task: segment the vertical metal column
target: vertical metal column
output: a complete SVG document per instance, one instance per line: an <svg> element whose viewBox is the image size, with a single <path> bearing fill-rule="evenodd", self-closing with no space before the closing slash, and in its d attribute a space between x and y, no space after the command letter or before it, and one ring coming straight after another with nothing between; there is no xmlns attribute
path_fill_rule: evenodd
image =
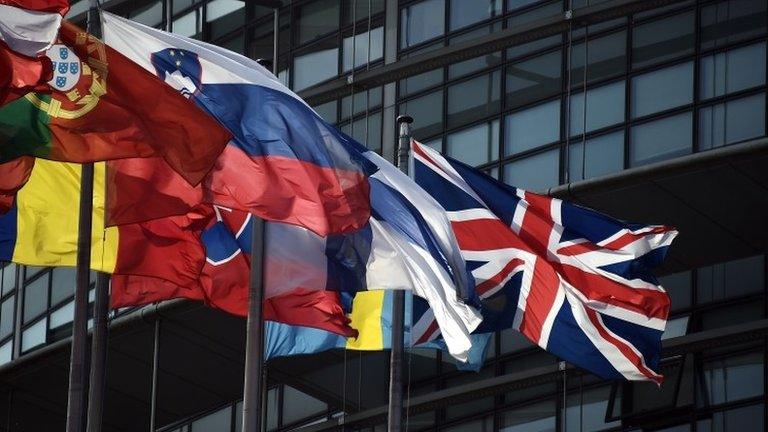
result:
<svg viewBox="0 0 768 432"><path fill-rule="evenodd" d="M397 289L393 294L392 325L391 338L390 385L388 412L388 432L401 432L403 416L403 384L402 380L404 345L405 292ZM399 138L397 167L407 175L409 170L409 157L411 136L410 125L413 121L412 117L400 116L396 119L399 126Z"/></svg>
<svg viewBox="0 0 768 432"><path fill-rule="evenodd" d="M82 165L78 236L77 267L77 280L74 298L74 310L69 377L69 384L66 423L66 432L84 432L86 423L86 391L88 379L88 375L86 359L88 348L87 331L88 309L88 294L90 283L91 240L92 224L94 165L90 163ZM87 27L87 31L91 32L98 31L98 7L97 0L90 0Z"/></svg>
<svg viewBox="0 0 768 432"><path fill-rule="evenodd" d="M153 352L152 375L151 390L150 413L150 432L155 432L157 428L157 406L158 384L158 378L160 362L160 343L161 319L157 317L154 324L153 341Z"/></svg>
<svg viewBox="0 0 768 432"><path fill-rule="evenodd" d="M91 352L90 382L88 395L87 432L101 432L106 385L106 374L108 331L109 287L110 275L99 272L97 276L95 291L94 317Z"/></svg>
<svg viewBox="0 0 768 432"><path fill-rule="evenodd" d="M243 432L257 432L261 431L262 417L263 347L264 342L262 309L263 299L263 265L265 228L263 219L252 214L252 241L249 302L247 324L243 417Z"/></svg>

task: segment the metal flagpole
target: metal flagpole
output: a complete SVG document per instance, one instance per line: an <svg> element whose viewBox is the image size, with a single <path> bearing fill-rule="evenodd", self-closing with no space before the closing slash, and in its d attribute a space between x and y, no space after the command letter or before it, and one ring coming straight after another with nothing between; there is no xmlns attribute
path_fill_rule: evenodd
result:
<svg viewBox="0 0 768 432"><path fill-rule="evenodd" d="M99 272L97 276L95 291L94 315L91 354L90 381L88 393L87 432L101 432L106 385L106 373L108 330L109 288L110 275Z"/></svg>
<svg viewBox="0 0 768 432"><path fill-rule="evenodd" d="M159 317L155 321L154 325L153 342L153 352L152 375L151 390L150 413L150 425L149 432L156 432L157 413L158 378L160 362L160 341L161 321Z"/></svg>
<svg viewBox="0 0 768 432"><path fill-rule="evenodd" d="M388 410L388 432L401 432L403 415L403 385L402 378L404 345L405 293L401 290L394 290L393 297L391 344L390 379L390 388ZM410 126L413 120L410 116L399 116L396 121L399 126L399 139L397 167L407 175L408 171L411 135Z"/></svg>
<svg viewBox="0 0 768 432"><path fill-rule="evenodd" d="M265 221L259 217L251 214L252 222L251 264L250 275L249 304L247 323L245 372L243 410L243 432L260 432L266 416L265 404L263 404L264 394L264 361L263 357L264 335L263 307L264 291L264 284L263 269L265 242ZM274 27L272 68L274 76L278 76L279 8L276 4L274 8Z"/></svg>
<svg viewBox="0 0 768 432"><path fill-rule="evenodd" d="M86 359L88 348L87 331L88 309L88 294L90 283L90 270L93 197L93 187L94 167L92 163L82 164L78 236L77 267L77 280L74 298L74 310L69 377L69 385L66 424L66 432L83 432L85 428L86 400L86 391L88 376ZM97 0L91 0L86 31L93 32L97 26L98 18L98 7Z"/></svg>

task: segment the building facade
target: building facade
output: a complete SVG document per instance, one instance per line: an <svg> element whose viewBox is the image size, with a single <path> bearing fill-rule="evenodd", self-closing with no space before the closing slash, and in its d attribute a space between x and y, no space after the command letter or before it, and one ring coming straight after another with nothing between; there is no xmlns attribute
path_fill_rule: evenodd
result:
<svg viewBox="0 0 768 432"><path fill-rule="evenodd" d="M510 330L495 335L480 373L460 372L449 355L430 350L412 350L406 354L407 400L415 408L406 420L408 430L423 431L763 431L767 422L766 389L768 206L768 146L766 133L768 2L757 0L281 0L279 9L278 78L310 102L327 121L389 159L394 159L395 117L404 113L414 117L414 138L512 185L574 200L629 220L676 225L682 232L659 276L672 299L672 312L664 338L663 385L607 382L563 364ZM114 313L110 339L105 431L150 430L151 406L156 406L157 432L240 431L245 321L191 304L177 304ZM66 368L73 310L74 270L5 265L0 270L0 393L0 431L62 430L66 403ZM339 351L271 361L268 366L267 430L385 430L380 408L387 404L388 354ZM214 43L252 58L273 60L274 10L258 1L220 0L114 0L102 2L105 8L145 24ZM83 23L87 0L74 3L69 18ZM488 53L490 38L509 34L507 46ZM157 400L152 402L152 369L157 370ZM160 335L158 356L152 346L156 332Z"/></svg>

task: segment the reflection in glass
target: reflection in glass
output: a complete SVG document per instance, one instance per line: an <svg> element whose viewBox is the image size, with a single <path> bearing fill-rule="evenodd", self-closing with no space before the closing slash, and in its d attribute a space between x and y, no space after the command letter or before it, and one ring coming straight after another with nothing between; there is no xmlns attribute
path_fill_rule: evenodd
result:
<svg viewBox="0 0 768 432"><path fill-rule="evenodd" d="M326 404L321 401L299 391L288 385L283 385L283 424L289 424L320 413L328 409Z"/></svg>
<svg viewBox="0 0 768 432"><path fill-rule="evenodd" d="M763 384L763 353L759 352L734 356L722 359L705 361L702 368L704 383L700 405L715 405L763 395L764 391Z"/></svg>
<svg viewBox="0 0 768 432"><path fill-rule="evenodd" d="M475 166L489 162L498 158L499 146L499 120L494 120L490 122L482 124L451 134L447 136L447 155L470 165Z"/></svg>
<svg viewBox="0 0 768 432"><path fill-rule="evenodd" d="M624 160L624 130L599 136L586 141L586 154L584 150L584 145L581 140L572 141L569 145L568 160L569 181L576 181L595 177L619 171L623 168Z"/></svg>
<svg viewBox="0 0 768 432"><path fill-rule="evenodd" d="M560 93L562 84L562 70L561 66L562 52L558 51L536 57L532 59L512 64L507 67L506 75L506 103L508 108L518 107L540 99Z"/></svg>
<svg viewBox="0 0 768 432"><path fill-rule="evenodd" d="M354 51L354 68L362 66L380 59L383 57L383 27L375 27L371 32L366 31L357 35L353 38L351 35L343 39L343 67L345 72L353 69L353 63L352 59Z"/></svg>
<svg viewBox="0 0 768 432"><path fill-rule="evenodd" d="M697 422L696 428L697 432L729 432L764 431L764 404L759 404L750 406L713 413L711 417Z"/></svg>
<svg viewBox="0 0 768 432"><path fill-rule="evenodd" d="M692 115L689 111L685 113L643 124L633 127L630 134L631 139L630 146L630 166L637 166L681 156L690 153L692 148Z"/></svg>
<svg viewBox="0 0 768 432"><path fill-rule="evenodd" d="M447 104L448 116L448 127L450 128L475 121L489 116L500 111L501 71L495 71L489 74L483 75L454 85L448 88L448 100Z"/></svg>
<svg viewBox="0 0 768 432"><path fill-rule="evenodd" d="M590 132L604 127L623 122L624 118L625 94L625 83L623 81L591 89L586 92L586 103L583 92L571 95L570 122L570 132L572 136L584 132L584 126L586 122L586 132ZM586 117L583 113L586 105Z"/></svg>
<svg viewBox="0 0 768 432"><path fill-rule="evenodd" d="M200 11L196 9L174 20L172 26L172 32L187 37L196 37L200 31L201 27L201 20L202 20Z"/></svg>
<svg viewBox="0 0 768 432"><path fill-rule="evenodd" d="M401 48L407 48L441 35L445 32L445 4L444 0L425 0L421 2L413 4L401 10L401 19L400 44Z"/></svg>
<svg viewBox="0 0 768 432"><path fill-rule="evenodd" d="M164 20L163 11L163 1L154 1L147 5L139 8L138 8L131 13L130 17L132 20L146 25L152 27L158 26Z"/></svg>
<svg viewBox="0 0 768 432"><path fill-rule="evenodd" d="M595 39L589 39L587 43L587 71L586 79L587 83L623 74L626 69L626 31L622 31ZM584 81L584 42L572 46L571 73L571 85L581 85Z"/></svg>
<svg viewBox="0 0 768 432"><path fill-rule="evenodd" d="M31 283L24 287L24 297L23 322L26 323L37 317L47 309L48 285L50 273L46 273Z"/></svg>
<svg viewBox="0 0 768 432"><path fill-rule="evenodd" d="M21 349L23 353L37 346L45 343L46 337L47 319L45 318L31 326L22 332L22 336Z"/></svg>
<svg viewBox="0 0 768 432"><path fill-rule="evenodd" d="M765 94L760 94L734 100L701 109L699 113L699 148L702 150L714 148L765 135Z"/></svg>
<svg viewBox="0 0 768 432"><path fill-rule="evenodd" d="M56 305L62 301L73 296L75 291L76 279L76 268L59 267L52 270L51 306Z"/></svg>
<svg viewBox="0 0 768 432"><path fill-rule="evenodd" d="M700 19L701 31L700 41L702 50L723 46L737 41L746 39L766 33L766 12L767 2L760 0L728 0L702 7Z"/></svg>
<svg viewBox="0 0 768 432"><path fill-rule="evenodd" d="M694 33L694 11L688 12L636 26L633 30L633 39L632 58L633 68L639 68L694 53L695 38Z"/></svg>
<svg viewBox="0 0 768 432"><path fill-rule="evenodd" d="M592 389L584 390L580 393L576 392L569 392L567 397L566 422L565 430L573 432L581 432L594 431L620 425L620 421L610 422L604 422L610 391L610 386L605 386Z"/></svg>
<svg viewBox="0 0 768 432"><path fill-rule="evenodd" d="M632 79L631 86L631 104L632 118L636 118L675 107L691 103L693 99L693 62L688 62L638 76Z"/></svg>
<svg viewBox="0 0 768 432"><path fill-rule="evenodd" d="M294 58L294 66L293 89L299 91L338 75L338 61L339 49L334 39L329 39L313 46Z"/></svg>
<svg viewBox="0 0 768 432"><path fill-rule="evenodd" d="M321 36L339 30L340 9L339 0L319 0L307 4L301 7L298 12L298 44L302 44L308 42Z"/></svg>
<svg viewBox="0 0 768 432"><path fill-rule="evenodd" d="M227 34L243 26L245 22L245 2L240 0L214 0L206 5L206 22L210 25L211 38L216 38Z"/></svg>
<svg viewBox="0 0 768 432"><path fill-rule="evenodd" d="M9 298L3 301L0 307L0 339L4 338L9 335L13 332L14 325L15 305L15 296L10 296Z"/></svg>
<svg viewBox="0 0 768 432"><path fill-rule="evenodd" d="M559 150L552 150L512 162L504 166L504 182L513 186L533 191L542 191L549 187L556 186L559 182Z"/></svg>
<svg viewBox="0 0 768 432"><path fill-rule="evenodd" d="M450 30L454 30L500 15L503 4L503 0L451 0L450 5L450 16L449 20Z"/></svg>
<svg viewBox="0 0 768 432"><path fill-rule="evenodd" d="M704 99L718 96L758 86L764 85L766 80L766 43L757 44L729 50L725 52L702 58L700 62L700 72L699 81L700 97Z"/></svg>
<svg viewBox="0 0 768 432"><path fill-rule="evenodd" d="M555 401L547 401L514 409L504 412L501 418L501 425L500 432L529 432L533 431L540 432L556 431L555 405Z"/></svg>
<svg viewBox="0 0 768 432"><path fill-rule="evenodd" d="M0 364L4 364L9 362L12 360L13 346L13 340L11 340L0 346Z"/></svg>
<svg viewBox="0 0 768 432"><path fill-rule="evenodd" d="M220 410L193 422L191 426L191 432L227 432L231 430L231 418L232 412L231 407L228 406Z"/></svg>
<svg viewBox="0 0 768 432"><path fill-rule="evenodd" d="M425 138L440 132L443 128L443 91L441 90L400 104L399 113L402 115L408 115L414 118L413 129L413 136L417 139Z"/></svg>
<svg viewBox="0 0 768 432"><path fill-rule="evenodd" d="M705 303L743 296L753 293L761 292L765 285L765 275L764 256L760 255L703 267L696 269L697 289L697 302Z"/></svg>
<svg viewBox="0 0 768 432"><path fill-rule="evenodd" d="M2 277L0 280L1 291L2 295L3 295L11 291L15 288L16 280L16 274L18 270L18 265L13 263L9 263L0 269L0 272L2 272Z"/></svg>
<svg viewBox="0 0 768 432"><path fill-rule="evenodd" d="M508 115L505 120L505 155L512 155L557 141L560 135L560 101L556 100Z"/></svg>
<svg viewBox="0 0 768 432"><path fill-rule="evenodd" d="M671 310L674 311L690 307L692 302L692 271L686 271L659 277L658 280L659 282L670 296Z"/></svg>

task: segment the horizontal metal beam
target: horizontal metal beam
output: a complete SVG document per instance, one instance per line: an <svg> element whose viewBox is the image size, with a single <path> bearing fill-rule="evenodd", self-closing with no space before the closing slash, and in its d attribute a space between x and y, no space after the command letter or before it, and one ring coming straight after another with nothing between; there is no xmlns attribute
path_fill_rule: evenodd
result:
<svg viewBox="0 0 768 432"><path fill-rule="evenodd" d="M349 94L351 85L355 92L383 85L410 76L505 49L513 46L520 45L567 31L570 25L579 26L598 23L671 4L680 2L685 0L612 0L606 2L573 10L560 15L548 17L491 34L397 61L383 66L342 77L300 92L299 95L311 105L315 105L334 100Z"/></svg>
<svg viewBox="0 0 768 432"><path fill-rule="evenodd" d="M414 415L453 405L500 394L514 390L527 388L561 379L562 373L558 365L554 364L521 372L503 375L411 398L408 409L408 415ZM663 341L663 355L667 357L714 347L721 347L765 338L768 334L768 318L758 321L701 332L669 339ZM355 428L377 425L387 420L387 406L377 408L298 429L301 432L314 432L342 430L351 426ZM566 371L576 371L575 367L568 365Z"/></svg>
<svg viewBox="0 0 768 432"><path fill-rule="evenodd" d="M768 138L760 138L754 140L683 156L676 158L643 166L623 170L616 173L585 180L568 183L547 189L547 195L563 198L574 197L608 189L616 189L650 179L655 179L732 163L749 159L760 156L768 156Z"/></svg>

